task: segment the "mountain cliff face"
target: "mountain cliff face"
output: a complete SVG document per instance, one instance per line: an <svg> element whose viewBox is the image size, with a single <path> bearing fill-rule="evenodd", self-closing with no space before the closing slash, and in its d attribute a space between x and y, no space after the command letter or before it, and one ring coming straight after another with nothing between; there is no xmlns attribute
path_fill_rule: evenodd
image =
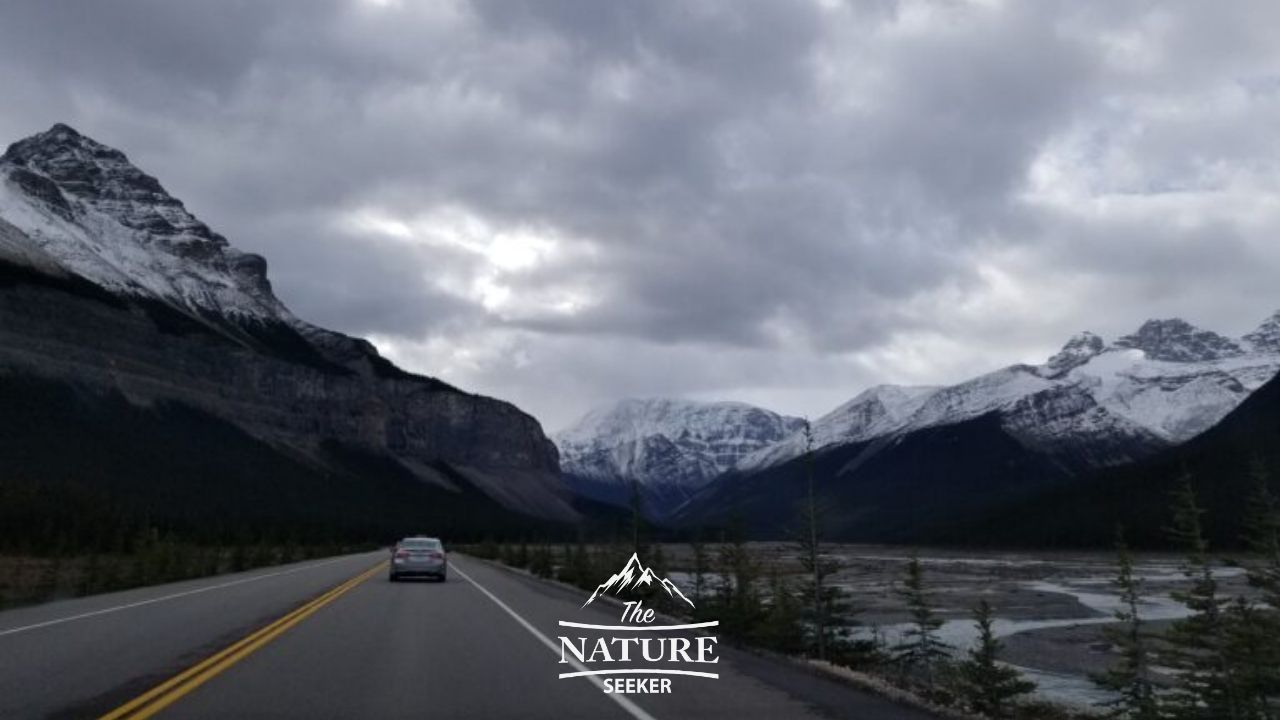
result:
<svg viewBox="0 0 1280 720"><path fill-rule="evenodd" d="M753 452L772 445L801 427L802 421L745 404L729 402L707 403L667 399L633 399L595 410L569 428L553 436L561 452L563 472L571 487L583 495L614 504L630 502L633 480L650 514L660 517L716 477L733 468L739 460Z"/></svg>
<svg viewBox="0 0 1280 720"><path fill-rule="evenodd" d="M570 521L578 517L558 476L558 453L535 419L505 402L463 392L437 380L405 373L378 355L369 343L313 326L294 317L272 292L263 258L239 251L193 216L154 179L132 165L123 154L57 124L48 131L14 144L0 159L0 376L58 382L93 393L120 395L138 408L175 403L227 421L256 439L321 472L332 472L332 447L385 459L415 479L452 493L475 488L502 505L545 518Z"/></svg>

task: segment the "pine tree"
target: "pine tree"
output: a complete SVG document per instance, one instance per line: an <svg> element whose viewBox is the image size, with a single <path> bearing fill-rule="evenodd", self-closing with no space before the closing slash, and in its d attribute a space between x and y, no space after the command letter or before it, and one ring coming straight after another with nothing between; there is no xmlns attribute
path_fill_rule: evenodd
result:
<svg viewBox="0 0 1280 720"><path fill-rule="evenodd" d="M581 587L591 587L595 580L592 571L592 563L589 550L580 536L574 547L571 563L573 579L573 583Z"/></svg>
<svg viewBox="0 0 1280 720"><path fill-rule="evenodd" d="M761 620L753 630L753 639L768 649L784 653L795 653L804 649L803 635L800 631L802 612L802 608L798 605L795 593L781 574L774 567L769 574L769 603Z"/></svg>
<svg viewBox="0 0 1280 720"><path fill-rule="evenodd" d="M1243 539L1256 558L1248 567L1248 578L1251 585L1262 592L1264 602L1274 610L1280 611L1280 504L1271 490L1269 474L1260 460L1255 458L1252 471L1254 486L1247 503L1243 525Z"/></svg>
<svg viewBox="0 0 1280 720"><path fill-rule="evenodd" d="M661 543L655 543L650 546L651 548L647 559L647 563L652 570L660 576L665 577L668 569L667 566L666 556Z"/></svg>
<svg viewBox="0 0 1280 720"><path fill-rule="evenodd" d="M974 611L974 618L978 628L978 642L967 654L967 658L959 667L961 695L972 710L988 718L1008 718L1014 700L1018 697L1034 691L1035 685L1021 677L1020 673L1014 668L998 663L998 655L1003 646L994 636L992 628L992 610L986 600L981 600Z"/></svg>
<svg viewBox="0 0 1280 720"><path fill-rule="evenodd" d="M1128 720L1159 720L1160 716L1155 689L1150 677L1150 653L1138 609L1141 599L1141 582L1134 576L1132 557L1125 543L1122 530L1118 528L1116 545L1118 566L1113 585L1119 594L1121 607L1114 613L1119 625L1104 627L1103 632L1108 641L1119 650L1119 661L1093 678L1095 683L1118 694L1116 699L1105 704L1108 708L1107 717Z"/></svg>
<svg viewBox="0 0 1280 720"><path fill-rule="evenodd" d="M934 666L949 657L949 647L940 641L937 634L943 622L932 609L925 586L922 565L917 554L913 554L908 563L906 576L901 587L895 593L904 600L911 617L911 625L903 634L903 638L893 650L893 656L904 672L915 671L922 673L927 683L932 681Z"/></svg>
<svg viewBox="0 0 1280 720"><path fill-rule="evenodd" d="M727 539L719 548L718 569L721 581L718 590L716 611L721 614L721 626L727 635L739 637L748 637L752 628L762 615L763 606L756 582L760 572L759 564L752 558L746 544L741 520L736 518L732 521Z"/></svg>
<svg viewBox="0 0 1280 720"><path fill-rule="evenodd" d="M1246 505L1242 537L1253 556L1246 566L1249 583L1261 593L1261 605L1239 597L1229 606L1226 615L1227 653L1234 670L1233 677L1235 688L1248 717L1277 718L1280 714L1280 617L1280 510L1269 486L1269 476L1261 460L1254 458L1252 471L1254 487Z"/></svg>
<svg viewBox="0 0 1280 720"><path fill-rule="evenodd" d="M799 587L805 623L802 627L805 650L821 660L827 660L834 654L845 655L847 637L854 613L843 590L829 582L828 578L840 569L840 563L824 552L822 536L822 513L816 497L813 456L813 443L810 425L806 419L803 426L803 434L805 442L804 463L806 494L800 510L800 523L796 534L796 549L803 572Z"/></svg>
<svg viewBox="0 0 1280 720"><path fill-rule="evenodd" d="M530 552L528 567L531 573L538 577L545 578L551 577L553 570L553 562L550 550L548 546L544 544L539 544Z"/></svg>
<svg viewBox="0 0 1280 720"><path fill-rule="evenodd" d="M1183 472L1173 492L1173 518L1169 532L1171 539L1184 548L1186 554L1182 571L1191 583L1190 588L1170 593L1173 598L1187 606L1191 614L1173 624L1166 638L1170 646L1167 663L1176 671L1178 686L1169 694L1167 706L1171 716L1179 719L1236 720L1242 717L1231 679L1232 672L1225 646L1226 637L1223 614L1224 601L1219 594L1201 521L1203 510L1199 507L1189 474Z"/></svg>
<svg viewBox="0 0 1280 720"><path fill-rule="evenodd" d="M572 549L567 543L561 546L559 553L559 562L557 563L556 580L571 584L575 583L573 563L573 553Z"/></svg>
<svg viewBox="0 0 1280 720"><path fill-rule="evenodd" d="M692 569L693 591L695 604L700 604L706 593L706 574L708 567L708 559L706 546L701 540L700 534L696 534L690 543L693 565Z"/></svg>
<svg viewBox="0 0 1280 720"><path fill-rule="evenodd" d="M1230 671L1228 677L1233 696L1236 700L1240 717L1252 720L1272 720L1277 717L1275 704L1277 668L1275 664L1278 650L1271 638L1268 623L1272 621L1259 606L1243 597L1236 597L1226 608L1224 614L1224 651Z"/></svg>

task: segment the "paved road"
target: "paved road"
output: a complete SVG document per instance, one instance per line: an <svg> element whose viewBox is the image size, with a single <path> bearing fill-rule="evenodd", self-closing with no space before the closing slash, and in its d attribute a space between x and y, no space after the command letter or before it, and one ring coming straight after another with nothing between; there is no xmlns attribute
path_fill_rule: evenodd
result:
<svg viewBox="0 0 1280 720"><path fill-rule="evenodd" d="M448 582L388 582L381 567L361 582L347 582L386 559L381 552L48 604L0 613L0 718L97 717L127 703L177 675L165 691L135 709L160 708L157 717L192 718L660 718L857 718L861 720L923 720L930 717L799 669L725 647L716 649L721 662L710 667L720 678L672 677L670 694L604 694L595 678L558 679L558 674L576 669L560 662L557 636L576 634L669 636L673 633L624 633L561 628L558 620L607 625L621 622L616 608L598 603L581 610L583 595L454 554Z"/></svg>

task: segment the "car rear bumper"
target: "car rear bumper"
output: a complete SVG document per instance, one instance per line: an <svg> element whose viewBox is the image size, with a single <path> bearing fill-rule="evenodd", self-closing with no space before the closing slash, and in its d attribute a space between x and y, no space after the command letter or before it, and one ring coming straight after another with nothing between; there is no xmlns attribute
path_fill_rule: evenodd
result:
<svg viewBox="0 0 1280 720"><path fill-rule="evenodd" d="M427 575L435 576L444 575L447 569L447 563L417 563L405 562L399 563L393 562L391 566L391 572L398 576Z"/></svg>

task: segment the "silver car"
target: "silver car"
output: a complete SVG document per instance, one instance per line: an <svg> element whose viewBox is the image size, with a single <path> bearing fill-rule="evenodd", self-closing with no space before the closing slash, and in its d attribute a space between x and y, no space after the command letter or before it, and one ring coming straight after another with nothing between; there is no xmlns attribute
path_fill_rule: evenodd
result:
<svg viewBox="0 0 1280 720"><path fill-rule="evenodd" d="M408 537L398 542L392 550L390 570L390 582L398 581L401 577L416 576L434 577L443 582L447 576L447 556L442 543L438 538L422 537Z"/></svg>

